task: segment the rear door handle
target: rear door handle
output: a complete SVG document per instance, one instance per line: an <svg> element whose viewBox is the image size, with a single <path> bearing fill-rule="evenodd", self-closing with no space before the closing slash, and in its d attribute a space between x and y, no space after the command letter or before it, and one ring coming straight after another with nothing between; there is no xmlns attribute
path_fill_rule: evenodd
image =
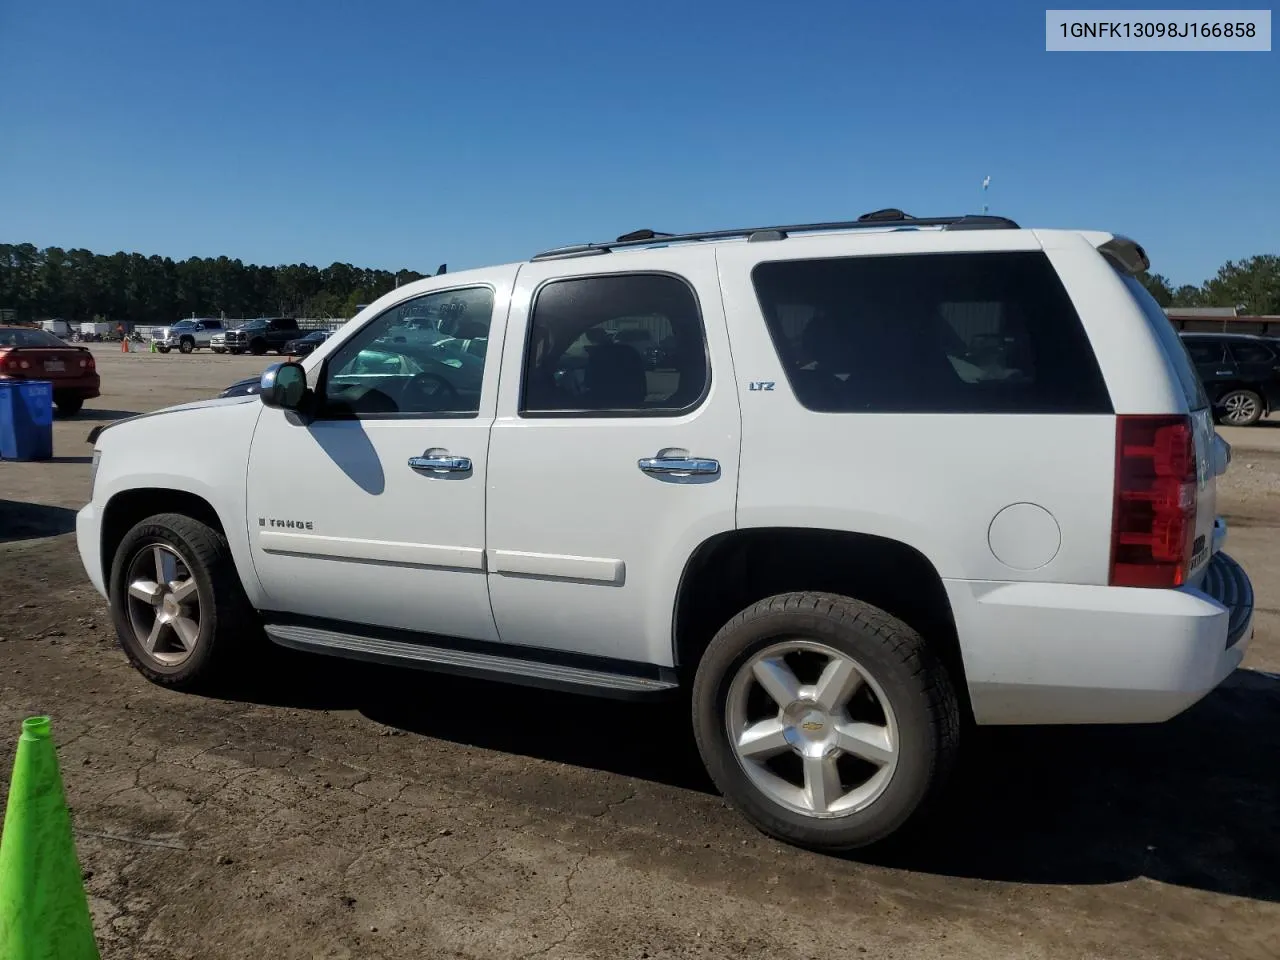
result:
<svg viewBox="0 0 1280 960"><path fill-rule="evenodd" d="M453 472L470 472L473 468L471 458L454 456L446 450L439 448L433 448L424 452L423 456L416 456L408 459L408 466L415 470L440 473Z"/></svg>
<svg viewBox="0 0 1280 960"><path fill-rule="evenodd" d="M681 476L712 475L719 473L720 466L717 460L704 458L686 457L655 457L638 460L638 466L643 472L653 475Z"/></svg>

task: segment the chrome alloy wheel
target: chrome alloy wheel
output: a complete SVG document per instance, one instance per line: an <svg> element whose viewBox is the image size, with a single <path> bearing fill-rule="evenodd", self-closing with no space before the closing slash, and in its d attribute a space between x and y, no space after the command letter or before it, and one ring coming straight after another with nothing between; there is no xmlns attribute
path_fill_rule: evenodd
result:
<svg viewBox="0 0 1280 960"><path fill-rule="evenodd" d="M197 584L186 561L174 548L165 544L153 543L138 551L129 565L127 584L129 620L142 651L157 662L166 666L177 666L186 661L195 650L200 631L200 608Z"/></svg>
<svg viewBox="0 0 1280 960"><path fill-rule="evenodd" d="M1225 398L1223 419L1230 424L1248 424L1259 418L1259 402L1248 393L1238 392L1230 394Z"/></svg>
<svg viewBox="0 0 1280 960"><path fill-rule="evenodd" d="M775 643L751 656L735 673L727 694L725 718L730 746L747 777L768 798L786 809L814 818L833 818L852 814L869 806L885 791L897 766L899 741L897 721L883 690L862 665L829 645L807 640L794 639Z"/></svg>

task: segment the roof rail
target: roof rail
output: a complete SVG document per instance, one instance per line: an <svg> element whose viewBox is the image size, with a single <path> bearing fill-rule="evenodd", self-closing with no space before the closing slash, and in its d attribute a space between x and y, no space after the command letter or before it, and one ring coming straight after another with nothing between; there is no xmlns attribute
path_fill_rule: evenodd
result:
<svg viewBox="0 0 1280 960"><path fill-rule="evenodd" d="M619 248L654 246L675 243L744 238L749 242L779 241L797 233L828 232L862 229L880 229L899 223L900 228L939 227L950 230L969 229L1019 229L1019 224L1007 218L987 214L924 218L913 217L894 207L862 215L858 220L745 228L675 234L660 233L646 229L624 234L613 241L572 245L540 252L532 257L532 261L581 257L605 254Z"/></svg>

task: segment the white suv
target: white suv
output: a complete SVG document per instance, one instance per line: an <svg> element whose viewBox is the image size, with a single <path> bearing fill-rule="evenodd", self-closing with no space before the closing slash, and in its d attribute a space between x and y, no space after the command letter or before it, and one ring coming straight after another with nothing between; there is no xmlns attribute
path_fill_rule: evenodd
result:
<svg viewBox="0 0 1280 960"><path fill-rule="evenodd" d="M1133 275L1149 266L1141 246L1111 233L1024 229L997 216L918 219L885 210L858 221L671 236L642 231L613 242L553 250L524 262L421 280L384 295L301 363L278 363L264 374L260 395L193 403L115 423L96 436L93 501L78 514L79 549L92 582L108 599L125 653L154 682L181 688L208 681L266 637L293 649L609 696L640 697L687 689L697 741L715 784L768 834L815 848L848 849L886 837L924 808L952 764L965 725L1162 722L1195 703L1239 665L1252 630L1252 591L1246 574L1220 550L1226 529L1215 518L1215 478L1228 464L1199 381L1173 328ZM493 348L473 353L431 333L443 318ZM638 329L664 348L648 360L630 341ZM148 417L174 420L160 447Z"/></svg>

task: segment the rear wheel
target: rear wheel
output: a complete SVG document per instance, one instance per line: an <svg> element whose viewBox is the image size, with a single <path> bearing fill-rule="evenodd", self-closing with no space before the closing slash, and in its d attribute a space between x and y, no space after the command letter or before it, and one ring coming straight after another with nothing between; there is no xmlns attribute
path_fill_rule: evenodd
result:
<svg viewBox="0 0 1280 960"><path fill-rule="evenodd" d="M265 341L259 339L251 342L249 346L249 350L252 355L257 356L264 355L267 351L267 345Z"/></svg>
<svg viewBox="0 0 1280 960"><path fill-rule="evenodd" d="M916 632L883 611L851 598L821 593L791 593L765 599L739 614L715 636L699 663L693 691L694 733L709 774L725 796L756 826L778 839L816 849L843 851L885 839L911 819L942 784L954 763L960 727L958 702L946 669Z"/></svg>
<svg viewBox="0 0 1280 960"><path fill-rule="evenodd" d="M185 337L180 340L179 349L182 354L191 354L195 348L195 343L193 338Z"/></svg>
<svg viewBox="0 0 1280 960"><path fill-rule="evenodd" d="M58 415L62 417L69 417L73 416L81 410L84 404L84 397L77 395L59 393L55 392L54 397L54 402L56 406Z"/></svg>
<svg viewBox="0 0 1280 960"><path fill-rule="evenodd" d="M1227 392L1219 401L1219 422L1235 426L1249 426L1257 422L1263 414L1263 401L1258 393L1245 389L1238 389Z"/></svg>
<svg viewBox="0 0 1280 960"><path fill-rule="evenodd" d="M221 673L254 630L254 614L241 585L225 538L216 530L186 515L169 513L150 516L133 527L120 544L111 567L110 591L111 610L117 633L128 658L139 671L157 684L185 689L207 684Z"/></svg>

